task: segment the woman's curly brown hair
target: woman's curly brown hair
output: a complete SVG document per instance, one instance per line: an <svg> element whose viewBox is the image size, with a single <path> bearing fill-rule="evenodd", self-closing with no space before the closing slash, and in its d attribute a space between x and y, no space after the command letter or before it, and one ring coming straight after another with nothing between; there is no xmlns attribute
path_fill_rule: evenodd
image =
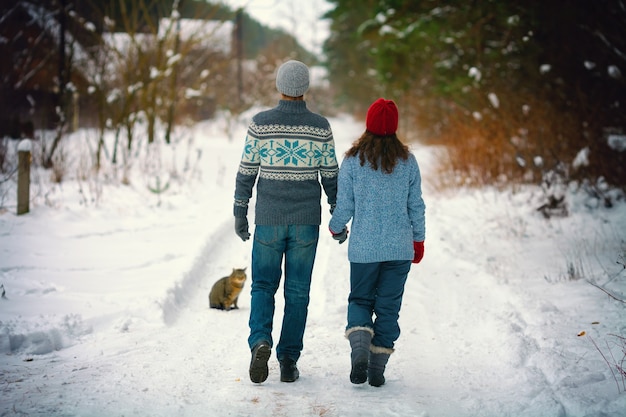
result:
<svg viewBox="0 0 626 417"><path fill-rule="evenodd" d="M399 159L407 160L409 155L409 151L408 147L400 141L395 133L391 135L382 136L376 135L366 130L359 139L352 144L352 147L344 154L348 157L359 155L360 165L364 166L366 159L374 170L378 170L379 165L385 173L392 173Z"/></svg>

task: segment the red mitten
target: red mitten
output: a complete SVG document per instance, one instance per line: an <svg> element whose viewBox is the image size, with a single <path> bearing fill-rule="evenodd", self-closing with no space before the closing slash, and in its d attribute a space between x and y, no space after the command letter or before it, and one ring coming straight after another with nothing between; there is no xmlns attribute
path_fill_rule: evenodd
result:
<svg viewBox="0 0 626 417"><path fill-rule="evenodd" d="M418 242L414 241L413 243L414 249L414 257L412 263L416 263L415 264L419 263L422 259L424 255L424 242Z"/></svg>

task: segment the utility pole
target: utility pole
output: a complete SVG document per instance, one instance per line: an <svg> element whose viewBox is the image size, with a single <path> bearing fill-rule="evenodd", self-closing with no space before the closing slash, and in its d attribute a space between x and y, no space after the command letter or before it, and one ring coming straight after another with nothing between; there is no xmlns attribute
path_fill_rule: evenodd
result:
<svg viewBox="0 0 626 417"><path fill-rule="evenodd" d="M238 101L239 108L243 103L243 75L242 71L243 51L243 9L239 8L236 13L235 32L235 46L236 50L237 72Z"/></svg>

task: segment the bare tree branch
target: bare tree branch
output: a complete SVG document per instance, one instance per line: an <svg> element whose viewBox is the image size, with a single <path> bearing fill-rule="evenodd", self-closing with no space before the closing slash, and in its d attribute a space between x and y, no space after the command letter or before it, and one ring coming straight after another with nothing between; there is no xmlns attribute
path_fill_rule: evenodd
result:
<svg viewBox="0 0 626 417"><path fill-rule="evenodd" d="M588 280L586 280L588 283L604 292L605 293L611 298L619 302L624 303L626 304L626 300L620 298L614 295L607 290L596 284Z"/></svg>

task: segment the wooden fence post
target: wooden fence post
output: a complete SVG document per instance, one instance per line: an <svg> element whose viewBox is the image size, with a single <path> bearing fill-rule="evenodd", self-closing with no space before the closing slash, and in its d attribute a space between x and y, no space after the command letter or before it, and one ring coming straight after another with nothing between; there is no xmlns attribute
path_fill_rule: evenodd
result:
<svg viewBox="0 0 626 417"><path fill-rule="evenodd" d="M18 145L18 169L17 204L17 215L25 214L29 212L30 188L30 172L31 150L32 148L30 140L24 138Z"/></svg>

